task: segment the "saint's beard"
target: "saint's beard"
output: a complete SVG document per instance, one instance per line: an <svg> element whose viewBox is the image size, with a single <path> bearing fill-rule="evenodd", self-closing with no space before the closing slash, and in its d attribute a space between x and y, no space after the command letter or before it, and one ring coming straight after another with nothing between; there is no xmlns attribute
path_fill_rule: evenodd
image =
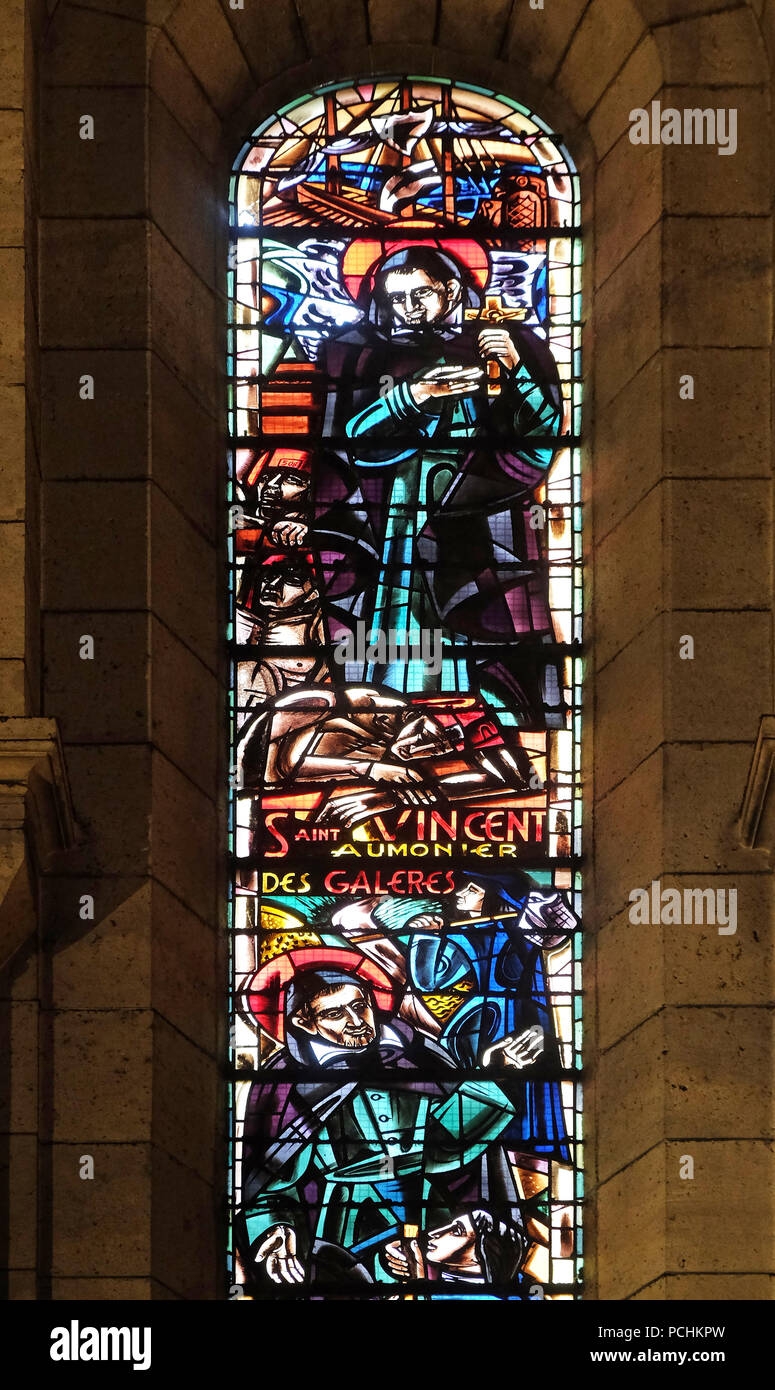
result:
<svg viewBox="0 0 775 1390"><path fill-rule="evenodd" d="M340 1038L337 1044L349 1050L362 1050L372 1042L376 1036L375 1031L369 1028L363 1035L356 1037L343 1033Z"/></svg>

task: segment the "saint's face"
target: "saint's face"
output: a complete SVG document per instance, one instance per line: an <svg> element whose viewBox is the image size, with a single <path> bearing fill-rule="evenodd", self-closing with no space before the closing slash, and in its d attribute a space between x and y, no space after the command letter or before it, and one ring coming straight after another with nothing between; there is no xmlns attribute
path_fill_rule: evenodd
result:
<svg viewBox="0 0 775 1390"><path fill-rule="evenodd" d="M389 271L385 279L385 293L396 324L417 327L434 323L444 318L459 297L459 284L455 280L445 283L434 280L424 271L418 268L405 271L399 270Z"/></svg>
<svg viewBox="0 0 775 1390"><path fill-rule="evenodd" d="M470 1216L465 1215L444 1226L428 1233L426 1255L429 1263L442 1265L446 1264L467 1265L475 1261L474 1251L476 1235Z"/></svg>
<svg viewBox="0 0 775 1390"><path fill-rule="evenodd" d="M295 1022L307 1032L319 1037L321 1041L345 1048L360 1049L369 1045L376 1036L374 1014L368 999L363 990L358 985L345 985L332 993L318 996L311 1001L312 1020L304 1022L297 1018Z"/></svg>
<svg viewBox="0 0 775 1390"><path fill-rule="evenodd" d="M473 882L468 882L458 892L455 897L455 902L458 909L474 917L482 914L485 892L484 888Z"/></svg>

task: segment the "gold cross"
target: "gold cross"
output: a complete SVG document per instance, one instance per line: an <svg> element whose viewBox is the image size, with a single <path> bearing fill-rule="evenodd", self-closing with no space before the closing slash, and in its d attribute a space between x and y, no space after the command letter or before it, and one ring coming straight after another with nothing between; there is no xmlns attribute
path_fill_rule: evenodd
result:
<svg viewBox="0 0 775 1390"><path fill-rule="evenodd" d="M511 319L524 319L528 312L526 307L508 308L504 306L502 299L499 295L490 294L485 296L485 309L466 309L465 316L469 319L481 319L492 322L499 322Z"/></svg>
<svg viewBox="0 0 775 1390"><path fill-rule="evenodd" d="M485 295L485 305L483 309L479 308L465 310L465 317L470 320L481 320L494 323L498 323L512 319L524 319L528 311L526 307L508 308L504 306L501 296L494 294ZM493 396L500 394L500 365L496 359L490 358L487 362L487 387L488 395Z"/></svg>

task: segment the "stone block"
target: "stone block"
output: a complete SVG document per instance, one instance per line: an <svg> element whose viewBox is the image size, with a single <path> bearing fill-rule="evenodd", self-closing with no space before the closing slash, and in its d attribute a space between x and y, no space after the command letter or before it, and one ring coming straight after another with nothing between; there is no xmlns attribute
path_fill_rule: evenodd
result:
<svg viewBox="0 0 775 1390"><path fill-rule="evenodd" d="M221 123L203 90L186 63L162 30L153 49L150 67L150 82L152 91L161 99L187 133L211 162L217 158L220 149Z"/></svg>
<svg viewBox="0 0 775 1390"><path fill-rule="evenodd" d="M157 881L152 886L153 924L151 944L153 1005L156 1012L206 1053L215 1055L219 1030L223 1024L223 985L226 979L227 967L222 946L223 940L214 933L215 917L207 924Z"/></svg>
<svg viewBox="0 0 775 1390"><path fill-rule="evenodd" d="M742 477L769 476L769 457L768 421L760 406L770 391L770 359L766 349L730 349L707 347L696 349L684 347L668 349L662 355L663 371L664 475L691 476ZM678 379L687 374L693 377L694 399L681 400Z"/></svg>
<svg viewBox="0 0 775 1390"><path fill-rule="evenodd" d="M598 1045L602 1050L609 1049L632 1030L663 1008L665 1001L665 928L660 924L640 925L629 922L629 904L597 933L595 944L594 1000L598 1022ZM630 888L649 887L647 882L631 884ZM673 932L670 943L678 934Z"/></svg>
<svg viewBox="0 0 775 1390"><path fill-rule="evenodd" d="M22 109L24 102L24 91L25 5L24 0L5 0L2 29L0 33L0 88L4 95L4 104L10 109Z"/></svg>
<svg viewBox="0 0 775 1390"><path fill-rule="evenodd" d="M162 1286L180 1297L196 1300L222 1298L224 1291L219 1244L221 1202L212 1188L196 1174L156 1147L153 1154L152 1214L153 1250L152 1273Z"/></svg>
<svg viewBox="0 0 775 1390"><path fill-rule="evenodd" d="M664 750L660 749L638 766L635 771L595 804L597 854L594 863L594 896L597 922L601 926L624 909L628 903L631 890L648 884L661 874L664 856L664 803L663 778Z"/></svg>
<svg viewBox="0 0 775 1390"><path fill-rule="evenodd" d="M771 566L770 562L771 506L770 489L763 480L689 480L677 479L666 484L667 494L665 543L669 554L671 602L677 608L768 609L770 600Z"/></svg>
<svg viewBox="0 0 775 1390"><path fill-rule="evenodd" d="M599 1186L596 1195L596 1221L598 1286L597 1297L602 1300L622 1300L662 1274L666 1270L665 1145L659 1145Z"/></svg>
<svg viewBox="0 0 775 1390"><path fill-rule="evenodd" d="M666 1011L664 1029L665 1060L664 1117L666 1135L672 1139L690 1135L692 1139L771 1138L773 1122L773 1082L771 1061L773 1046L772 1012L769 1008L737 1007L723 1008L705 1007L671 1008Z"/></svg>
<svg viewBox="0 0 775 1390"><path fill-rule="evenodd" d="M166 33L202 87L216 111L223 115L233 108L248 92L252 81L250 72L219 0L191 0L191 2L177 7L166 25Z"/></svg>
<svg viewBox="0 0 775 1390"><path fill-rule="evenodd" d="M36 1270L8 1270L6 1274L6 1298L10 1301L34 1301L38 1299Z"/></svg>
<svg viewBox="0 0 775 1390"><path fill-rule="evenodd" d="M662 153L659 146L631 145L627 136L623 135L598 166L595 197L596 219L595 278L599 287L662 216Z"/></svg>
<svg viewBox="0 0 775 1390"><path fill-rule="evenodd" d="M661 52L666 82L682 85L703 84L710 86L764 84L768 79L765 48L755 18L747 4L734 9L687 18L656 28L653 34Z"/></svg>
<svg viewBox="0 0 775 1390"><path fill-rule="evenodd" d="M6 715L23 715L27 713L27 702L25 670L23 659L0 659L0 707Z"/></svg>
<svg viewBox="0 0 775 1390"><path fill-rule="evenodd" d="M596 1124L598 1184L603 1183L665 1140L666 1071L667 1065L664 1013L658 1013L643 1022L598 1058L596 1069Z"/></svg>
<svg viewBox="0 0 775 1390"><path fill-rule="evenodd" d="M598 413L639 370L660 346L662 341L660 284L662 271L661 228L660 224L650 230L596 292L595 313L595 399Z"/></svg>
<svg viewBox="0 0 775 1390"><path fill-rule="evenodd" d="M54 1142L82 1145L85 1152L94 1144L113 1143L129 1144L150 1139L154 1104L155 1076L153 1064L153 1017L150 1010L101 1008L93 1011L64 1010L56 1014L52 1020L55 1063L52 1116Z"/></svg>
<svg viewBox="0 0 775 1390"><path fill-rule="evenodd" d="M665 836L664 871L682 874L697 874L716 871L729 873L759 869L762 864L757 852L741 846L737 837L737 817L750 761L751 750L747 743L671 744L666 747L663 791Z"/></svg>
<svg viewBox="0 0 775 1390"><path fill-rule="evenodd" d="M772 1028L767 1010L742 1007L724 1008L665 1008L633 1029L599 1057L596 1072L596 1101L599 1178L602 1182L666 1139L680 1139L690 1153L692 1143L742 1136L767 1138L771 1136L772 1094L771 1068Z"/></svg>
<svg viewBox="0 0 775 1390"><path fill-rule="evenodd" d="M12 960L8 962L0 974L0 996L5 999L39 1003L41 995L41 985L40 958L36 943L31 933L24 944L18 949ZM32 927L34 914L32 905L29 901L27 907L22 909L26 913ZM13 887L7 896L13 900Z"/></svg>
<svg viewBox="0 0 775 1390"><path fill-rule="evenodd" d="M36 1001L19 1001L5 1000L0 1003L0 1034L3 1058L11 1060L7 1067L8 1083L0 1088L0 1134L35 1134L37 1130L38 1080L38 1005Z"/></svg>
<svg viewBox="0 0 775 1390"><path fill-rule="evenodd" d="M155 1144L178 1162L196 1173L210 1185L220 1176L222 1128L217 1119L222 1097L222 1079L218 1063L158 1016L153 1027L153 1136Z"/></svg>
<svg viewBox="0 0 775 1390"><path fill-rule="evenodd" d="M109 13L151 25L162 25L174 9L178 0L83 0L82 8Z"/></svg>
<svg viewBox="0 0 775 1390"><path fill-rule="evenodd" d="M198 148L158 98L151 93L149 108L149 165L148 169L150 212L154 221L174 248L208 285L213 286L216 276L215 220L216 214L214 182L211 167Z"/></svg>
<svg viewBox="0 0 775 1390"><path fill-rule="evenodd" d="M556 78L558 88L582 118L587 116L641 39L645 27L637 6L613 7L604 0L591 0L574 32Z"/></svg>
<svg viewBox="0 0 775 1390"><path fill-rule="evenodd" d="M25 338L24 334L25 294L24 251L20 248L2 248L0 252L0 384L17 384L25 380Z"/></svg>
<svg viewBox="0 0 775 1390"><path fill-rule="evenodd" d="M25 527L23 522L2 522L0 526L0 591L3 595L3 604L0 610L0 657L24 659L25 654L25 623L26 613L25 590Z"/></svg>
<svg viewBox="0 0 775 1390"><path fill-rule="evenodd" d="M308 52L294 0L274 0L270 7L247 3L242 10L226 10L227 17L254 76L261 83L304 62Z"/></svg>
<svg viewBox="0 0 775 1390"><path fill-rule="evenodd" d="M444 0L441 9L438 37L440 47L457 51L482 53L494 57L500 57L508 24L511 7L509 0L483 0L474 14L465 0Z"/></svg>
<svg viewBox="0 0 775 1390"><path fill-rule="evenodd" d="M59 721L62 738L68 743L130 743L144 741L149 732L148 689L148 616L141 613L50 613L43 616L44 657L43 662L45 708ZM94 642L94 660L81 660L81 638L90 635Z"/></svg>
<svg viewBox="0 0 775 1390"><path fill-rule="evenodd" d="M47 477L52 479L107 478L138 478L147 475L148 403L148 355L143 351L85 351L50 351L42 353L42 437ZM94 400L84 400L80 397L81 379L87 375L93 376Z"/></svg>
<svg viewBox="0 0 775 1390"><path fill-rule="evenodd" d="M152 885L149 879L108 876L100 878L62 878L47 882L45 918L49 937L53 938L51 954L51 1006L58 1010L143 1010L152 1006L152 951L156 949L153 938ZM94 919L81 919L81 899L86 894L94 899ZM174 965L173 977L187 974L184 954Z"/></svg>
<svg viewBox="0 0 775 1390"><path fill-rule="evenodd" d="M104 873L119 876L143 875L148 869L150 851L151 771L151 752L146 745L134 746L72 746L67 749L67 762L76 817L83 835L83 841L71 854L71 868L75 875L90 876Z"/></svg>
<svg viewBox="0 0 775 1390"><path fill-rule="evenodd" d="M694 13L707 14L713 11L723 10L729 7L729 0L638 0L640 9L649 24L655 26L683 20Z"/></svg>
<svg viewBox="0 0 775 1390"><path fill-rule="evenodd" d="M223 615L219 600L217 551L180 513L159 489L153 489L151 508L151 598L153 611L212 671L219 668L222 650Z"/></svg>
<svg viewBox="0 0 775 1390"><path fill-rule="evenodd" d="M0 109L0 247L21 246L24 242L24 180L25 176L23 142L23 119L20 111Z"/></svg>
<svg viewBox="0 0 775 1390"><path fill-rule="evenodd" d="M224 729L226 694L213 675L184 644L171 633L168 628L154 619L151 631L152 709L152 737L154 744L214 801L220 792L219 770L226 756Z"/></svg>
<svg viewBox="0 0 775 1390"><path fill-rule="evenodd" d="M663 618L657 617L607 663L596 675L596 715L594 748L596 793L603 796L658 747L665 737L666 661Z"/></svg>
<svg viewBox="0 0 775 1390"><path fill-rule="evenodd" d="M23 385L1 385L0 390L0 436L4 442L0 454L0 521L21 521L25 517L25 390Z"/></svg>
<svg viewBox="0 0 775 1390"><path fill-rule="evenodd" d="M313 55L343 47L354 47L368 43L365 6L358 0L298 0L297 6L307 46L308 52Z"/></svg>
<svg viewBox="0 0 775 1390"><path fill-rule="evenodd" d="M656 95L662 83L662 71L659 53L652 34L647 33L642 38L623 66L610 83L589 115L588 128L600 160L630 130L630 112L637 107L645 108ZM615 190L611 190L612 196L616 196Z"/></svg>
<svg viewBox="0 0 775 1390"><path fill-rule="evenodd" d="M718 88L690 88L682 87L663 89L659 96L663 108L714 110L733 108L737 113L737 148L735 153L727 155L719 154L717 144L677 144L663 147L664 191L664 210L673 215L738 216L743 214L766 215L769 211L767 180L761 174L769 159L767 100L764 90L742 87ZM731 134L727 125L726 138Z"/></svg>
<svg viewBox="0 0 775 1390"><path fill-rule="evenodd" d="M51 1301L103 1302L116 1301L122 1302L137 1301L149 1301L155 1298L155 1281L140 1277L134 1278L72 1278L62 1277L51 1280Z"/></svg>
<svg viewBox="0 0 775 1390"><path fill-rule="evenodd" d="M156 35L154 29L122 15L60 4L52 17L47 36L47 52L46 75L48 84L58 86L128 87L145 85L148 57Z"/></svg>
<svg viewBox="0 0 775 1390"><path fill-rule="evenodd" d="M51 1272L53 1277L110 1278L147 1277L151 1263L151 1231L152 1173L150 1144L146 1143L92 1144L87 1146L78 1143L52 1145ZM80 1178L80 1157L88 1153L94 1159L94 1176L91 1181Z"/></svg>
<svg viewBox="0 0 775 1390"><path fill-rule="evenodd" d="M764 1274L687 1274L667 1274L634 1295L632 1300L689 1301L707 1302L712 1301L760 1301L771 1300L775 1294L775 1276Z"/></svg>
<svg viewBox="0 0 775 1390"><path fill-rule="evenodd" d="M662 443L664 402L663 367L664 353L656 352L598 414L595 424L594 457L590 471L593 475L594 510L592 519L596 539L606 536L653 487L663 473ZM638 419L638 430L631 429L632 418ZM678 366L676 369L676 395Z"/></svg>
<svg viewBox="0 0 775 1390"><path fill-rule="evenodd" d="M9 1135L0 1146L0 1182L4 1196L5 1211L13 1214L13 1219L7 1222L6 1260L8 1269L34 1271L37 1265L38 1179L38 1140L34 1134Z"/></svg>
<svg viewBox="0 0 775 1390"><path fill-rule="evenodd" d="M49 220L41 223L41 245L46 264L41 293L41 346L68 348L145 348L147 339L147 226L139 219Z"/></svg>
<svg viewBox="0 0 775 1390"><path fill-rule="evenodd" d="M42 127L45 155L41 171L41 212L44 217L135 217L146 212L145 135L148 96L143 88L114 89L54 87L44 89ZM94 119L94 140L80 138L81 118L88 114Z"/></svg>
<svg viewBox="0 0 775 1390"><path fill-rule="evenodd" d="M768 1006L773 997L773 880L768 872L743 871L732 876L712 875L664 875L663 884L680 890L713 888L725 894L723 901L728 911L730 890L736 890L737 930L732 936L719 934L717 923L689 924L680 929L652 928L665 933L664 988L666 1002L675 1004Z"/></svg>
<svg viewBox="0 0 775 1390"><path fill-rule="evenodd" d="M766 872L742 872L733 876L714 874L677 875L657 872L653 875L663 889L722 891L724 915L728 915L730 888L736 892L737 931L732 935L721 934L704 906L702 922L686 920L679 924L634 923L629 920L629 904L598 931L595 941L594 990L600 1049L606 1049L665 1006L767 1006L772 996L773 881ZM644 878L629 887L650 890L652 880ZM698 915L694 900L691 905L692 919Z"/></svg>
<svg viewBox="0 0 775 1390"><path fill-rule="evenodd" d="M372 43L394 42L411 37L413 42L432 42L435 30L437 6L434 0L368 0L368 17L370 34ZM446 5L442 7L443 12L447 9Z"/></svg>
<svg viewBox="0 0 775 1390"><path fill-rule="evenodd" d="M772 665L770 615L765 612L686 612L669 615L667 622L664 678L667 702L666 737L679 741L755 739L762 709L772 707L771 683ZM694 659L681 659L679 652L681 639L688 634L694 641Z"/></svg>
<svg viewBox="0 0 775 1390"><path fill-rule="evenodd" d="M153 800L152 853L155 876L197 914L210 921L215 920L217 887L216 879L219 862L218 841L218 825L215 807L182 773L160 754L153 754Z"/></svg>
<svg viewBox="0 0 775 1390"><path fill-rule="evenodd" d="M218 419L204 409L200 400L185 387L162 360L153 354L150 361L151 401L151 472L155 482L195 527L213 542L221 532L222 521L217 506L222 499L225 452Z"/></svg>
<svg viewBox="0 0 775 1390"><path fill-rule="evenodd" d="M509 62L521 63L538 81L550 82L567 47L570 38L586 6L587 0L564 0L562 6L548 6L541 10L533 10L527 3L513 6L504 48L504 58Z"/></svg>
<svg viewBox="0 0 775 1390"><path fill-rule="evenodd" d="M221 406L220 339L215 297L211 288L205 284L156 227L152 227L150 239L151 281L151 340L153 348L198 398L205 409L215 413Z"/></svg>
<svg viewBox="0 0 775 1390"><path fill-rule="evenodd" d="M665 345L727 347L758 347L769 343L770 325L769 299L771 291L771 229L768 217L677 218L669 216L664 223L662 304L664 317L664 337Z"/></svg>
<svg viewBox="0 0 775 1390"><path fill-rule="evenodd" d="M666 1161L667 1198L666 1269L678 1273L685 1271L744 1273L766 1271L772 1263L772 1199L775 1145L762 1140L714 1140L703 1142L689 1139L668 1145ZM681 1156L686 1154L694 1158L694 1178L680 1179Z"/></svg>
<svg viewBox="0 0 775 1390"><path fill-rule="evenodd" d="M663 531L664 487L655 487L596 545L593 560L594 606L591 610L596 667L601 668L627 643L637 636L663 608L665 599L665 583L663 549Z"/></svg>
<svg viewBox="0 0 775 1390"><path fill-rule="evenodd" d="M146 589L147 491L145 483L136 482L90 482L53 482L46 485L44 492L44 604L49 609L58 611L77 609L93 612L97 606L105 610L123 610L144 608L148 598Z"/></svg>

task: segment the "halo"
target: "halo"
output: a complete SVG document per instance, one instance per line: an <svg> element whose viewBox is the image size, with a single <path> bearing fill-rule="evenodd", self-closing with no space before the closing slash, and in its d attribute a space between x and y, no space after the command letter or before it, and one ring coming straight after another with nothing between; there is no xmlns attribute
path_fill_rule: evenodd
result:
<svg viewBox="0 0 775 1390"><path fill-rule="evenodd" d="M396 988L386 973L376 964L352 949L320 946L312 946L292 950L268 962L256 972L246 989L247 1006L265 1032L282 1044L285 1040L285 1002L288 987L296 973L315 969L336 968L356 975L367 981L373 991L377 1008L384 1012L393 1012L396 1006Z"/></svg>
<svg viewBox="0 0 775 1390"><path fill-rule="evenodd" d="M342 279L354 301L358 300L364 279L368 276L373 289L373 270L378 261L397 251L412 247L425 247L446 252L468 268L480 289L484 290L488 281L490 268L486 251L479 243L467 238L436 238L381 240L363 237L351 242L342 258Z"/></svg>

